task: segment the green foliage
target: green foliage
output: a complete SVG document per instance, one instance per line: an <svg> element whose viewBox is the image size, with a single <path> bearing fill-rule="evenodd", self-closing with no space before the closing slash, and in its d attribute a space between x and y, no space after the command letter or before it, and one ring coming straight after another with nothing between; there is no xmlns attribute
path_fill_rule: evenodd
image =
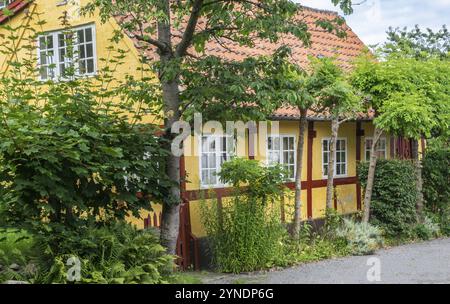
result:
<svg viewBox="0 0 450 304"><path fill-rule="evenodd" d="M439 224L434 222L431 218L427 216L422 223L418 223L414 228L414 232L415 236L423 240L428 240L432 238L440 237L441 236L441 232Z"/></svg>
<svg viewBox="0 0 450 304"><path fill-rule="evenodd" d="M342 238L346 240L349 250L352 254L359 255L366 255L373 254L375 250L382 246L383 242L382 234L380 229L368 223L361 223L353 221L354 220L345 219L341 228L337 229L337 236Z"/></svg>
<svg viewBox="0 0 450 304"><path fill-rule="evenodd" d="M361 98L357 96L352 86L348 83L342 70L337 64L334 58L329 58L325 57L320 59L311 58L312 71L309 83L310 88L314 95L318 100L317 108L328 111L332 116L339 117L359 111L359 102Z"/></svg>
<svg viewBox="0 0 450 304"><path fill-rule="evenodd" d="M66 266L67 260L72 257L78 258L81 262L81 283L167 283L174 266L173 262L174 257L166 254L164 249L159 243L158 237L152 231L139 231L130 225L122 222L118 222L112 225L95 227L91 226L76 230L66 231L60 234L42 235L36 237L35 250L38 254L35 258L40 271L35 283L67 283L67 272L70 266Z"/></svg>
<svg viewBox="0 0 450 304"><path fill-rule="evenodd" d="M26 232L22 230L0 228L0 283L9 280L14 280L25 281L33 278L36 274L34 266L29 261L29 257L33 254L33 249L32 249L34 242L33 238ZM10 269L10 266L16 264L19 269Z"/></svg>
<svg viewBox="0 0 450 304"><path fill-rule="evenodd" d="M31 252L31 247L33 243L33 240L30 235L26 232L21 230L15 229L8 229L0 228L0 265L8 266L14 263L24 266L27 262L27 257Z"/></svg>
<svg viewBox="0 0 450 304"><path fill-rule="evenodd" d="M337 229L342 225L343 221L343 217L334 209L328 209L328 207L325 211L324 225L323 226L320 230L320 234L325 238L331 240L335 238Z"/></svg>
<svg viewBox="0 0 450 304"><path fill-rule="evenodd" d="M420 29L417 24L414 29L409 30L406 27L402 29L396 28L389 28L388 33L388 41L384 44L382 49L384 54L400 53L406 56L415 58L421 60L425 60L431 57L436 57L443 60L448 60L450 52L450 34L445 24L442 28L435 32L429 28L425 30Z"/></svg>
<svg viewBox="0 0 450 304"><path fill-rule="evenodd" d="M428 149L423 160L423 190L426 210L427 209L440 224L441 229L444 234L450 234L450 150L446 148L444 149Z"/></svg>
<svg viewBox="0 0 450 304"><path fill-rule="evenodd" d="M168 154L163 140L155 135L159 128L142 122L143 115L159 112L157 91L145 82L127 76L123 79L116 79L115 71L123 62L123 51L111 48L108 60L101 60L102 67L96 76L88 79L76 75L74 65L76 61L74 57L61 78L44 82L39 80L39 70L35 67L36 38L40 33L32 29L26 24L15 28L7 27L10 37L16 37L19 31L32 32L30 39L19 44L12 38L0 46L1 53L11 59L8 63L9 71L0 81L0 210L4 222L10 226L22 227L30 231L36 231L57 233L61 230L85 225L86 221L93 220L107 222L122 219L131 214L137 215L139 210L150 208L149 198L157 200L171 198L167 189L173 184L159 169L164 166ZM26 59L21 59L15 55L23 53ZM67 37L68 48L74 42ZM30 14L30 20L38 17ZM142 192L142 196L136 196L136 192Z"/></svg>
<svg viewBox="0 0 450 304"><path fill-rule="evenodd" d="M416 224L416 211L415 207L416 199L416 194L415 173L413 164L409 161L395 160L379 160L377 164L377 169L375 173L374 186L372 195L371 214L370 222L375 225L383 229L384 233L389 236L394 236L407 235L411 234L412 225ZM358 176L364 188L367 179L368 167L368 163L361 163L358 169Z"/></svg>
<svg viewBox="0 0 450 304"><path fill-rule="evenodd" d="M283 257L284 241L287 237L287 232L281 223L280 209L275 202L282 193L281 187L282 177L280 168L262 167L256 161L236 159L224 164L220 177L226 182L235 185L250 182L243 190L236 188L238 193L228 201L224 202L220 205L217 201L202 204L202 220L212 244L212 250L214 262L220 271L237 273L241 272L267 268L275 265Z"/></svg>
<svg viewBox="0 0 450 304"><path fill-rule="evenodd" d="M360 60L357 64L351 79L352 85L365 94L370 102L368 105L376 111L375 125L384 131L412 138L419 139L423 136L428 137L439 135L445 136L448 132L448 124L450 112L449 82L450 68L450 61L442 61L432 58L425 61L420 61L413 58L404 57L399 54L395 54L378 63L374 58L367 56Z"/></svg>

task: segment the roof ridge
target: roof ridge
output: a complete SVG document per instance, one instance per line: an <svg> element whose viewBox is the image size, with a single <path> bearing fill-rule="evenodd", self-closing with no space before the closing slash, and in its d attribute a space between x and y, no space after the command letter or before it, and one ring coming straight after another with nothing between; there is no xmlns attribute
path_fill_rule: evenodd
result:
<svg viewBox="0 0 450 304"><path fill-rule="evenodd" d="M322 9L315 8L303 5L299 3L297 3L298 6L307 10L314 11L314 12L323 13L339 16L339 13L335 11Z"/></svg>

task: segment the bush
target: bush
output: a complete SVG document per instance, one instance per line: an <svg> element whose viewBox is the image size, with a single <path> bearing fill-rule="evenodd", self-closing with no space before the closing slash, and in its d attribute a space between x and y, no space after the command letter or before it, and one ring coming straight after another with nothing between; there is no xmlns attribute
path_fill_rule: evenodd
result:
<svg viewBox="0 0 450 304"><path fill-rule="evenodd" d="M441 148L439 149L428 150L423 160L423 190L426 209L429 211L440 225L441 232L450 236L450 149Z"/></svg>
<svg viewBox="0 0 450 304"><path fill-rule="evenodd" d="M441 234L439 223L436 223L428 216L424 218L424 222L422 223L418 223L414 228L414 230L415 236L423 240L428 240L432 238L439 237Z"/></svg>
<svg viewBox="0 0 450 304"><path fill-rule="evenodd" d="M371 223L383 229L387 236L392 236L411 235L412 226L416 224L416 189L415 172L413 164L409 161L399 160L379 160L377 165L372 196L371 209ZM368 167L368 163L361 163L358 169L359 179L364 187L367 180Z"/></svg>
<svg viewBox="0 0 450 304"><path fill-rule="evenodd" d="M212 247L213 260L219 271L236 273L256 270L270 267L283 260L284 241L287 237L287 231L282 225L278 207L274 203L282 192L281 186L282 182L282 171L278 168L268 168L260 166L257 161L236 159L223 165L221 176L223 180L236 186L237 192L235 196L221 206L215 201L209 204L203 203L201 208L203 223L210 239ZM238 189L242 184L247 184L249 187Z"/></svg>
<svg viewBox="0 0 450 304"><path fill-rule="evenodd" d="M349 250L352 254L359 255L367 255L371 254L383 244L383 240L382 235L380 229L367 223L359 223L348 219L344 219L343 226L337 230L337 235L342 238L346 240Z"/></svg>
<svg viewBox="0 0 450 304"><path fill-rule="evenodd" d="M92 226L77 230L63 230L61 234L43 235L36 237L36 262L41 273L35 282L40 283L67 283L67 272L70 266L66 266L68 259L74 257L78 258L81 263L81 283L167 283L174 266L172 256L166 254L164 249L159 243L157 236L152 231L139 231L130 225L123 222L119 222L109 226L96 227ZM60 246L55 246L56 242Z"/></svg>

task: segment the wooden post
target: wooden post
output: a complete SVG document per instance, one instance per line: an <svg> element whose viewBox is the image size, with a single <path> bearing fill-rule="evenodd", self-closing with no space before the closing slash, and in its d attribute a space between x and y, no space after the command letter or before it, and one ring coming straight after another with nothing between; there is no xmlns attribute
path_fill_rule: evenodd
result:
<svg viewBox="0 0 450 304"><path fill-rule="evenodd" d="M308 128L307 151L307 215L308 219L313 217L312 206L312 182L313 162L312 158L313 156L313 141L316 136L316 132L314 130L314 122L309 120L308 124Z"/></svg>
<svg viewBox="0 0 450 304"><path fill-rule="evenodd" d="M364 131L362 128L362 123L357 121L356 126L356 166L357 164L357 167L361 160L361 144L362 136L364 136ZM357 206L357 210L361 210L362 208L362 195L361 184L358 178L356 185L356 194Z"/></svg>

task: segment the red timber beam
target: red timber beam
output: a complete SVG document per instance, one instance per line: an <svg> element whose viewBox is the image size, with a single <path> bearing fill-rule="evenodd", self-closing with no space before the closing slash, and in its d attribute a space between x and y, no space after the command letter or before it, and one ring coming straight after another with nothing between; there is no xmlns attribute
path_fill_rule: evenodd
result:
<svg viewBox="0 0 450 304"><path fill-rule="evenodd" d="M208 199L230 197L234 196L236 192L233 188L218 188L210 189L194 190L190 190L186 191L186 197L189 201L193 201L203 199ZM302 189L306 189L311 188L311 190L317 188L325 188L327 185L327 179L321 180L313 180L310 182L306 181L302 181ZM354 177L338 178L334 178L334 186L351 185L358 183L358 179L355 175ZM285 186L292 190L295 190L295 182L290 182L285 184ZM245 187L242 188L245 189Z"/></svg>
<svg viewBox="0 0 450 304"><path fill-rule="evenodd" d="M309 120L308 125L307 148L307 182L305 188L302 184L302 189L306 188L307 192L307 216L309 219L313 217L312 206L313 201L312 194L313 182L312 178L313 172L313 141L317 134L314 128L314 122ZM325 185L326 187L326 180Z"/></svg>
<svg viewBox="0 0 450 304"><path fill-rule="evenodd" d="M364 129L362 129L362 122L357 121L356 126L356 166L357 164L357 167L361 160L361 141L363 135L364 137ZM361 191L361 185L359 180L357 180L356 183L356 192L357 206L357 210L362 210L362 206L361 197L362 196Z"/></svg>

